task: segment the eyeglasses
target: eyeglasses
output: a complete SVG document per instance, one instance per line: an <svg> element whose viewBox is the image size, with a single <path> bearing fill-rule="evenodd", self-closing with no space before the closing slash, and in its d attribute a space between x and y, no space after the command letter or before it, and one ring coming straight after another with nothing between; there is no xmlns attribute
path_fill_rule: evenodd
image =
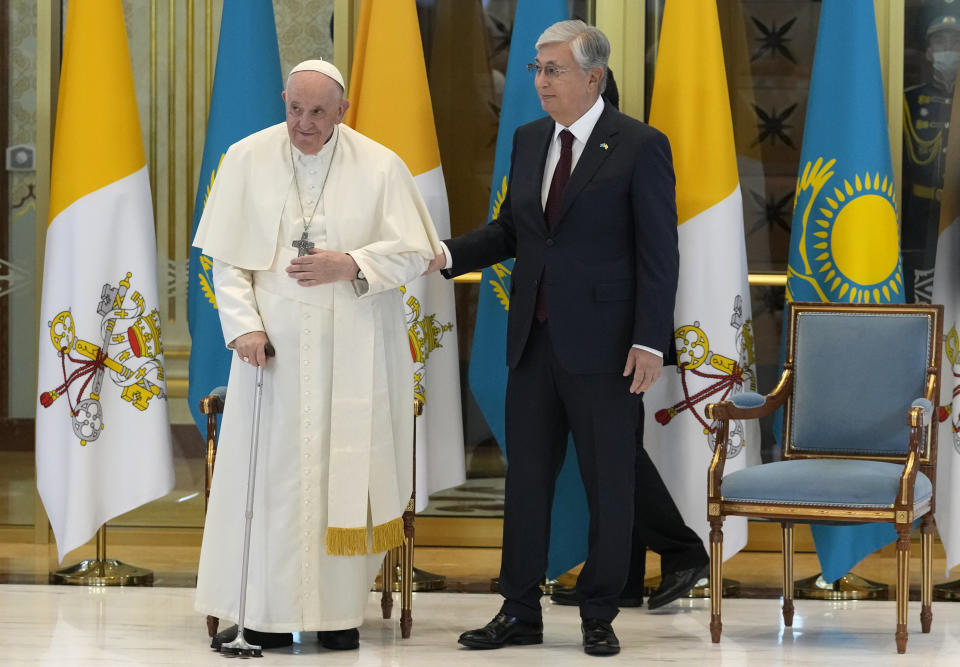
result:
<svg viewBox="0 0 960 667"><path fill-rule="evenodd" d="M564 73L570 71L570 68L564 68L553 65L549 65L542 66L536 63L529 63L526 67L528 72L536 76L542 73L548 78L553 79L557 78Z"/></svg>

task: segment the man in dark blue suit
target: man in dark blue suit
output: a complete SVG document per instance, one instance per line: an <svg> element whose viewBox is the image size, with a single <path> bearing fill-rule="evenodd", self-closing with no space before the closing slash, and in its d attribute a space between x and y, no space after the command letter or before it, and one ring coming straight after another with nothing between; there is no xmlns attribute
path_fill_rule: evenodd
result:
<svg viewBox="0 0 960 667"><path fill-rule="evenodd" d="M579 21L562 21L550 27L539 37L533 70L537 92L548 117L520 127L514 135L508 190L497 220L448 242L429 269L443 269L447 278L516 257L512 276L507 338L508 381L506 399L507 469L500 590L506 599L499 614L483 628L462 633L459 643L476 649L542 642L541 583L546 568L552 496L568 435L572 431L590 512L588 556L577 583L585 653L602 656L619 652L619 643L611 625L629 568L634 499L635 434L641 396L660 376L664 355L671 346L678 263L675 181L669 143L664 134L615 110L602 100L610 45L602 32Z"/></svg>

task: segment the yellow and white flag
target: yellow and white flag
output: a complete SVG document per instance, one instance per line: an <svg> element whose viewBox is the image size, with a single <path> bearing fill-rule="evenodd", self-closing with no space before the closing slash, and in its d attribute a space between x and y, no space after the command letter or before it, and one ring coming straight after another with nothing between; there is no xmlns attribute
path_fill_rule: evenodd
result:
<svg viewBox="0 0 960 667"><path fill-rule="evenodd" d="M53 151L49 221L46 237L38 367L39 401L36 422L36 465L38 489L56 538L60 559L89 540L104 522L169 492L174 482L158 305L156 250L149 180L142 141L121 0L73 0L68 9Z"/></svg>
<svg viewBox="0 0 960 667"><path fill-rule="evenodd" d="M718 17L715 0L687 0L665 4L649 123L666 134L671 144L676 175L680 272L674 319L678 366L665 368L663 375L645 397L645 445L688 525L708 544L706 474L713 451L716 426L704 415L705 406L739 392L756 390L752 318L745 245L741 194ZM727 474L759 460L760 430L756 422L733 422L728 447ZM745 518L726 519L723 558L728 559L747 543L747 527Z"/></svg>
<svg viewBox="0 0 960 667"><path fill-rule="evenodd" d="M398 154L412 174L441 238L450 237L449 210L414 0L381 1L362 3L351 78L347 124ZM424 413L418 421L416 449L416 484L417 512L425 507L430 493L461 484L465 478L459 375L459 365L453 285L436 273L416 280L404 288L410 346L415 366L412 392L425 402Z"/></svg>
<svg viewBox="0 0 960 667"><path fill-rule="evenodd" d="M933 303L944 304L944 345L942 361L939 417L936 513L936 526L946 553L946 573L960 563L960 139L955 138L950 141L947 150L934 276ZM950 120L952 126L960 122L960 105L955 99Z"/></svg>

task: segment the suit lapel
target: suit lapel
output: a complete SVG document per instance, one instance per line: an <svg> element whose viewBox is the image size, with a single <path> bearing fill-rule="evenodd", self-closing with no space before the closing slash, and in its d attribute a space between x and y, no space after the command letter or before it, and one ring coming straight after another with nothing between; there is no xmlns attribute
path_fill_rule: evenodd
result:
<svg viewBox="0 0 960 667"><path fill-rule="evenodd" d="M556 225L561 223L566 213L579 193L590 181L603 163L616 147L615 136L618 132L615 121L616 112L611 105L607 103L590 136L565 188L563 200Z"/></svg>

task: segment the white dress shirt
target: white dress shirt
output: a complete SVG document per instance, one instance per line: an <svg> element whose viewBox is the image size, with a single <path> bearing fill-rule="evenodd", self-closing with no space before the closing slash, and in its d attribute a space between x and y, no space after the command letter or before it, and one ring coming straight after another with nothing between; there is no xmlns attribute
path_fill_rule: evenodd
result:
<svg viewBox="0 0 960 667"><path fill-rule="evenodd" d="M561 145L559 135L565 128L573 134L571 172L574 170L589 138L604 109L605 105L602 96L598 96L596 102L579 118L567 128L556 121L552 138L545 161L541 190L541 206L545 209L550 187L555 169L560 157ZM452 256L446 244L441 243L446 260L445 269L452 269L453 265ZM634 343L632 347L650 352L662 358L663 354L659 350Z"/></svg>

